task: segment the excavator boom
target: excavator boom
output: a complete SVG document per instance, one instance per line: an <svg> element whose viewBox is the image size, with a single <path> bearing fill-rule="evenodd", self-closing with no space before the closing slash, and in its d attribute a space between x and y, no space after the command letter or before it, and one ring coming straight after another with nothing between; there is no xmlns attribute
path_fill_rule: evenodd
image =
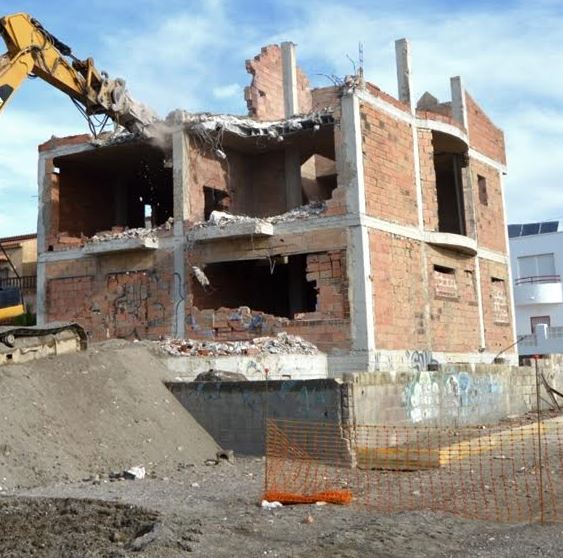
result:
<svg viewBox="0 0 563 558"><path fill-rule="evenodd" d="M74 56L70 48L45 30L39 22L27 14L19 13L0 18L0 34L6 43L7 51L0 55L0 113L4 110L16 91L29 76L36 76L70 96L86 116L104 114L131 132L148 135L146 128L157 119L156 115L145 106L134 101L127 92L124 81L120 79L111 79L105 74L97 70L92 59L81 60ZM22 327L12 324L25 313L24 302L19 287L3 288L0 283L0 365L23 361L55 354L85 350L87 343L87 335L83 328L77 323L49 324L42 327ZM0 244L0 249L10 263L9 256ZM12 268L18 278L17 270Z"/></svg>
<svg viewBox="0 0 563 558"><path fill-rule="evenodd" d="M156 115L144 105L134 101L126 90L124 79L109 79L105 74L97 70L92 59L81 60L75 57L69 47L45 30L39 22L27 14L18 13L0 18L0 34L7 45L7 52L0 57L0 114L13 95L27 77L33 75L37 76L68 95L83 106L87 115L104 114L108 116L119 125L134 133L143 133L146 127L156 120Z"/></svg>

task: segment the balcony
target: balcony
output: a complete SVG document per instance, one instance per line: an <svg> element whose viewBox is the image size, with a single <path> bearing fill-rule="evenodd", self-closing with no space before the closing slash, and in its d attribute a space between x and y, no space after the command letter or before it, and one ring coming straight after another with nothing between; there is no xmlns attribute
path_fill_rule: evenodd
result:
<svg viewBox="0 0 563 558"><path fill-rule="evenodd" d="M36 288L37 279L35 275L30 276L25 276L4 278L0 279L0 289L11 288L17 288L23 291L34 291Z"/></svg>
<svg viewBox="0 0 563 558"><path fill-rule="evenodd" d="M475 240L467 236L458 234L442 232L425 231L425 239L427 243L444 248L461 252L473 256L477 254L477 244Z"/></svg>
<svg viewBox="0 0 563 558"><path fill-rule="evenodd" d="M561 279L559 275L543 275L539 276L532 276L519 278L515 280L514 294L515 304L521 306L539 304L557 304L563 302L563 293L561 283Z"/></svg>

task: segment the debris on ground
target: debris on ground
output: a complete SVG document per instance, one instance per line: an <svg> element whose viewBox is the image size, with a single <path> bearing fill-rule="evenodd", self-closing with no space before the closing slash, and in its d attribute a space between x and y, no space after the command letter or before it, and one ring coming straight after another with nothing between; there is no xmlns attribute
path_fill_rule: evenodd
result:
<svg viewBox="0 0 563 558"><path fill-rule="evenodd" d="M144 466L134 466L124 471L124 478L131 480L141 480L145 478L146 472Z"/></svg>
<svg viewBox="0 0 563 558"><path fill-rule="evenodd" d="M209 219L206 221L195 223L193 226L194 229L216 226L222 228L230 224L256 223L259 224L275 224L286 223L317 216L322 214L327 210L326 202L322 201L315 201L308 204L298 207L279 215L261 218L242 215L234 215L228 212L215 210L211 212Z"/></svg>
<svg viewBox="0 0 563 558"><path fill-rule="evenodd" d="M223 356L257 354L316 354L320 352L316 346L300 337L281 332L274 337L260 337L247 341L211 341L188 339L168 339L158 342L164 351L174 356Z"/></svg>
<svg viewBox="0 0 563 558"><path fill-rule="evenodd" d="M277 501L274 501L270 502L267 500L262 500L261 505L262 508L268 510L272 510L274 509L283 507L283 504Z"/></svg>
<svg viewBox="0 0 563 558"><path fill-rule="evenodd" d="M172 228L174 220L171 216L164 224L153 228L140 228L114 227L110 230L106 231L101 231L86 240L86 243L92 244L114 240L129 239L152 239L156 240L157 236L160 231L170 231Z"/></svg>

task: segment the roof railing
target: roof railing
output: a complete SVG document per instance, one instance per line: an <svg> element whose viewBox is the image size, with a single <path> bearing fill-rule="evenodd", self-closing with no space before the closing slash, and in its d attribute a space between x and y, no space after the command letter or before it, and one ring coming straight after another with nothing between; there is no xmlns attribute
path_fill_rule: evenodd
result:
<svg viewBox="0 0 563 558"><path fill-rule="evenodd" d="M539 275L537 276L532 276L517 278L515 281L515 285L533 284L550 283L558 283L562 281L559 275Z"/></svg>

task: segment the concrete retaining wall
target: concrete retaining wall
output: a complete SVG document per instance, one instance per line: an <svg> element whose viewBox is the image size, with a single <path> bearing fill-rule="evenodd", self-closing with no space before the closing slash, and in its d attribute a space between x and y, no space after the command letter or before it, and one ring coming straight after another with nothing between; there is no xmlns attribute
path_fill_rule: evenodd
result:
<svg viewBox="0 0 563 558"><path fill-rule="evenodd" d="M239 453L261 456L264 452L264 426L266 417L307 421L341 423L340 383L331 379L326 380L235 382L168 382L167 386L175 396L190 413L213 437L223 448L232 449Z"/></svg>
<svg viewBox="0 0 563 558"><path fill-rule="evenodd" d="M262 454L264 450L264 417L309 421L332 422L345 426L357 424L432 425L450 426L483 424L495 422L508 416L523 414L534 409L536 402L536 380L534 366L517 367L502 365L450 365L436 371L421 370L417 371L346 374L343 382L334 379L257 382L171 382L168 387L190 413L223 447L247 454ZM549 360L541 361L540 369L551 386L563 392L563 355L558 355ZM545 400L549 399L543 388L542 395Z"/></svg>
<svg viewBox="0 0 563 558"><path fill-rule="evenodd" d="M535 370L531 367L515 367L503 365L451 365L438 371L415 371L388 373L346 375L345 385L349 392L350 408L350 420L355 420L357 424L412 424L471 425L494 422L512 415L520 415L535 408L536 398L536 387ZM541 367L548 383L560 391L563 383L563 366L543 362ZM548 399L544 391L543 397Z"/></svg>

